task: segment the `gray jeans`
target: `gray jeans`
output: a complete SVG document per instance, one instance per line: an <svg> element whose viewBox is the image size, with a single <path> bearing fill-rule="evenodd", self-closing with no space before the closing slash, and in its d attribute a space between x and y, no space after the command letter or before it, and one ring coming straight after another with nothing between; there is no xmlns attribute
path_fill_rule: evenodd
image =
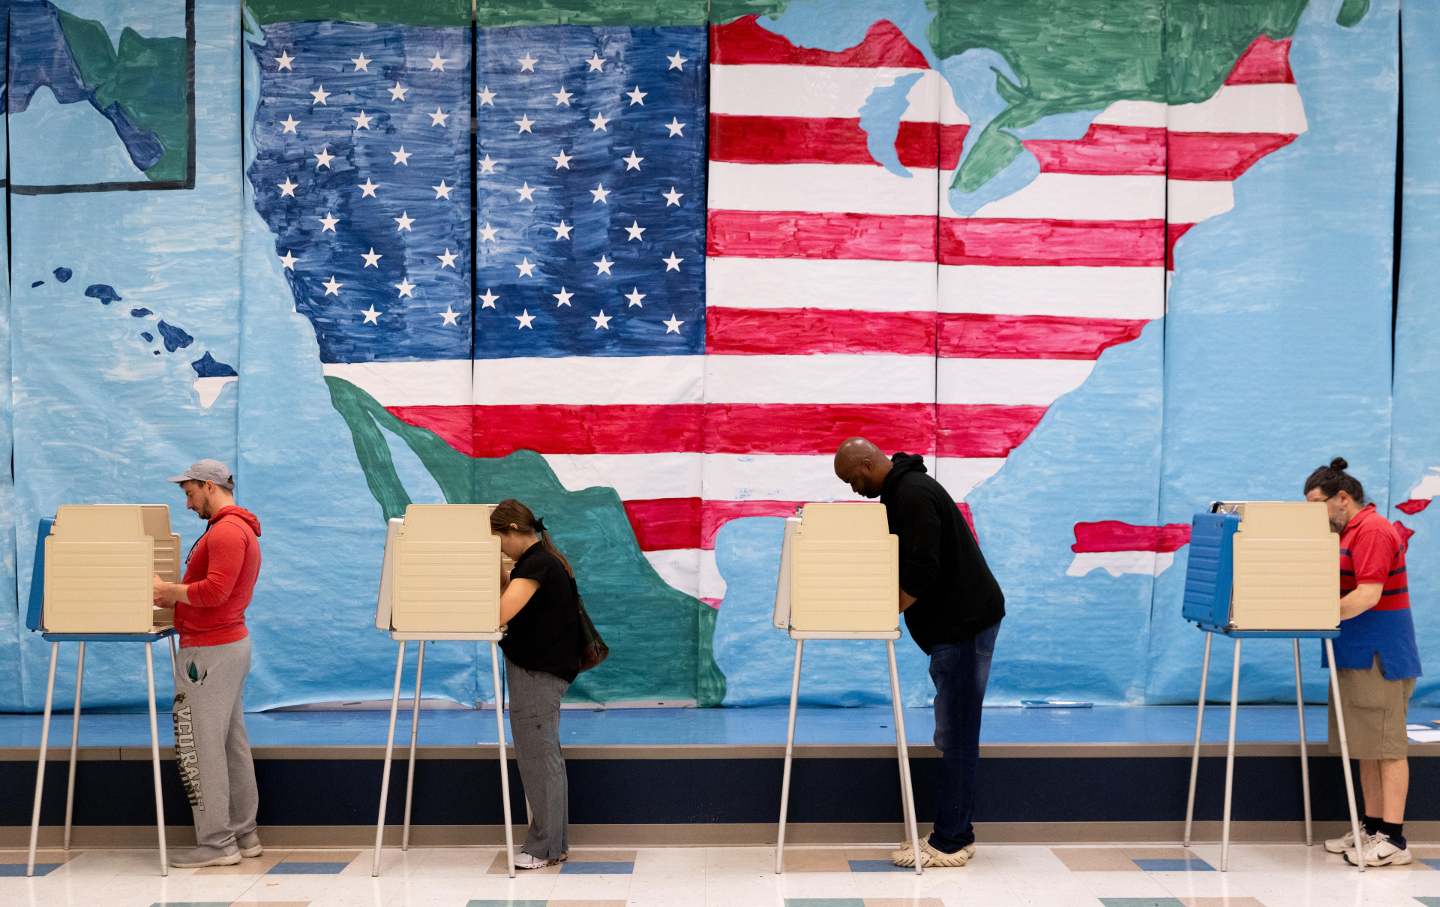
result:
<svg viewBox="0 0 1440 907"><path fill-rule="evenodd" d="M255 831L258 797L252 758L244 723L242 695L251 660L251 641L248 637L230 644L179 648L175 673L175 698L172 712L175 734L175 761L192 808L197 844L228 851L236 846L236 837Z"/></svg>
<svg viewBox="0 0 1440 907"><path fill-rule="evenodd" d="M516 758L532 819L522 851L542 859L555 859L568 852L568 788L565 765L559 742L559 719L561 698L570 684L564 679L545 672L529 671L506 658L510 722Z"/></svg>

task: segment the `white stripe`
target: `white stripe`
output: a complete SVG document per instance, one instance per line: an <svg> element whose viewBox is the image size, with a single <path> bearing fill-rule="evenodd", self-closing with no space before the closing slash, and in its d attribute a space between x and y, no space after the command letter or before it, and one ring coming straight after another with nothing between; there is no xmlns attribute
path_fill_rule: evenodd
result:
<svg viewBox="0 0 1440 907"><path fill-rule="evenodd" d="M1227 181L1172 180L1168 184L1168 221L1172 224L1198 223L1210 218L1226 213L1234 208L1233 182Z"/></svg>
<svg viewBox="0 0 1440 907"><path fill-rule="evenodd" d="M711 354L705 358L705 399L707 403L768 404L850 403L854 404L934 402L935 360L932 356L835 354L802 356L736 356Z"/></svg>
<svg viewBox="0 0 1440 907"><path fill-rule="evenodd" d="M1299 134L1307 130L1303 101L1295 85L1287 83L1263 83L1246 85L1225 85L1204 102L1166 107L1164 103L1132 100L1113 103L1095 118L1094 123L1123 126L1164 127L1176 132L1212 132L1223 133L1246 132L1273 134Z"/></svg>
<svg viewBox="0 0 1440 907"><path fill-rule="evenodd" d="M695 549L672 550L644 552L645 556L657 573L667 584L681 592L696 597L720 599L724 597L726 587L717 566L714 552Z"/></svg>
<svg viewBox="0 0 1440 907"><path fill-rule="evenodd" d="M888 312L928 311L934 309L937 286L936 263L852 260L767 259L707 257L706 294L709 305L755 309L794 308Z"/></svg>
<svg viewBox="0 0 1440 907"><path fill-rule="evenodd" d="M945 265L939 267L940 287L939 306L941 312L1012 315L1043 315L1109 318L1157 318L1163 314L1165 297L1164 268L1041 266L1006 267Z"/></svg>
<svg viewBox="0 0 1440 907"><path fill-rule="evenodd" d="M1163 218L1165 214L1165 178L1164 174L1150 175L1106 175L1055 173L1040 173L1026 186L979 209L974 217L1049 218L1080 220L1142 220ZM960 216L950 207L950 192L943 192L944 217Z"/></svg>
<svg viewBox="0 0 1440 907"><path fill-rule="evenodd" d="M901 77L934 71L896 67L863 68L853 67L823 67L768 64L743 64L739 65L711 65L710 70L710 111L716 114L817 118L858 118L862 107L876 89L892 85ZM936 78L921 78L910 90L902 121L937 122L941 113Z"/></svg>
<svg viewBox="0 0 1440 907"><path fill-rule="evenodd" d="M323 364L324 376L338 378L353 384L371 396L382 406L467 405L471 403L472 362L468 360L396 361L344 364Z"/></svg>
<svg viewBox="0 0 1440 907"><path fill-rule="evenodd" d="M1167 127L1174 132L1261 133L1302 134L1308 129L1303 103L1295 84L1269 84L1225 85L1211 97L1203 102L1170 106L1167 117Z"/></svg>
<svg viewBox="0 0 1440 907"><path fill-rule="evenodd" d="M627 454L545 454L545 459L563 486L571 491L595 487L612 487L622 500L701 497L703 453L681 453Z"/></svg>
<svg viewBox="0 0 1440 907"><path fill-rule="evenodd" d="M899 176L877 165L843 164L748 164L710 161L707 202L710 210L840 212L862 214L903 215L935 215L937 208L938 177L935 169L912 169L910 178Z"/></svg>
<svg viewBox="0 0 1440 907"><path fill-rule="evenodd" d="M578 357L558 358L476 359L473 400L476 405L550 404L591 405L655 405L701 402L704 356Z"/></svg>
<svg viewBox="0 0 1440 907"><path fill-rule="evenodd" d="M1430 467L1429 472L1424 475L1421 480L1412 487L1407 495L1407 500L1424 500L1440 496L1440 467Z"/></svg>
<svg viewBox="0 0 1440 907"><path fill-rule="evenodd" d="M202 408L207 409L212 407L227 384L238 382L238 376L224 376L222 377L200 377L194 381L193 386L198 396Z"/></svg>
<svg viewBox="0 0 1440 907"><path fill-rule="evenodd" d="M1095 552L1076 553L1067 571L1067 575L1076 577L1085 576L1094 570L1103 569L1113 577L1118 577L1123 574L1136 574L1148 576L1158 576L1174 564L1174 552L1135 551Z"/></svg>
<svg viewBox="0 0 1440 907"><path fill-rule="evenodd" d="M571 491L594 487L612 487L624 501L700 497L707 501L835 501L862 500L834 476L832 453L806 455L664 453L660 454L546 455L546 459L562 484ZM931 455L926 464L958 500L996 473L1005 462L1004 458L942 458L938 465Z"/></svg>
<svg viewBox="0 0 1440 907"><path fill-rule="evenodd" d="M1050 405L1061 396L1079 387L1092 371L1095 363L1087 360L1029 359L969 359L947 358L938 361L938 403L946 404Z"/></svg>
<svg viewBox="0 0 1440 907"><path fill-rule="evenodd" d="M997 473L1006 462L1005 458L966 458L940 457L935 469L935 476L957 502L961 502L974 490Z"/></svg>

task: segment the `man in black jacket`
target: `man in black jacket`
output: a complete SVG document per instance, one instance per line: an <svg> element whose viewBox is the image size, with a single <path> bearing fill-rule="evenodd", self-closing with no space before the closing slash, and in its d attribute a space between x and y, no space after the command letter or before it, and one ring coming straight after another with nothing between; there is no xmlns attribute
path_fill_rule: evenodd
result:
<svg viewBox="0 0 1440 907"><path fill-rule="evenodd" d="M890 532L898 536L900 553L898 607L915 642L930 658L929 671L936 688L934 742L943 757L934 831L922 845L921 859L924 866L964 866L975 852L973 824L974 792L983 701L996 639L1004 612L1004 596L956 502L926 470L922 457L899 452L888 459L870 440L857 437L846 440L835 453L834 473L857 493L869 498L880 498L886 509ZM913 866L914 854L907 844L891 855L898 866Z"/></svg>

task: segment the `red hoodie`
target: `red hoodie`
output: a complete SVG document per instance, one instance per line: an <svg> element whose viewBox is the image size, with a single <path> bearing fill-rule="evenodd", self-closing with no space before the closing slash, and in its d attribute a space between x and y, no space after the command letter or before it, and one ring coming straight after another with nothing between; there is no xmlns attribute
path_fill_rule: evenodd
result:
<svg viewBox="0 0 1440 907"><path fill-rule="evenodd" d="M210 519L207 529L191 550L182 582L188 587L189 603L176 602L175 625L180 634L182 646L217 646L237 641L248 636L243 614L251 599L261 563L259 520L254 514L237 506L224 507Z"/></svg>

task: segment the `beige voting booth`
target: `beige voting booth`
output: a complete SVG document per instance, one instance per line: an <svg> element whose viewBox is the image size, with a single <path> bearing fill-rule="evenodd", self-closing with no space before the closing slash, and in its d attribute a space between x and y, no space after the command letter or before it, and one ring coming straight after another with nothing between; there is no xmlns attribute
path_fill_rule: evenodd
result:
<svg viewBox="0 0 1440 907"><path fill-rule="evenodd" d="M144 641L145 650L153 778L161 875L169 874L160 783L158 735L153 662L153 643L168 636L173 665L175 657L173 609L156 609L153 604L153 575L170 582L180 582L182 570L181 539L171 529L169 507L151 504L60 505L48 531L38 542L43 566L31 580L40 586L38 628L52 644L31 823L26 875L34 871L59 646L62 641L78 642L65 815L63 847L70 848L86 647L89 642Z"/></svg>
<svg viewBox="0 0 1440 907"><path fill-rule="evenodd" d="M387 632L398 645L378 812L372 876L379 876L395 734L407 641L419 641L412 711L409 757L401 847L408 849L425 652L428 641L482 641L490 643L493 687L496 695L497 744L508 871L511 878L515 875L501 679L498 644L504 634L499 625L502 555L499 536L492 532L489 520L495 504L410 504L403 519L389 519L377 599L376 628Z"/></svg>
<svg viewBox="0 0 1440 907"><path fill-rule="evenodd" d="M173 612L157 612L153 605L152 575L177 583L180 577L180 538L170 531L169 508L164 505L62 505L58 509L51 534L45 541L44 598L44 630L52 633L146 633L171 624Z"/></svg>
<svg viewBox="0 0 1440 907"><path fill-rule="evenodd" d="M1206 631L1182 845L1191 846L1212 643L1217 632L1234 639L1221 835L1221 872L1228 870L1234 779L1238 695L1243 638L1276 638L1291 640L1296 696L1305 842L1313 844L1308 754L1300 638L1321 638L1327 655L1352 834L1359 838L1360 827L1333 646L1340 622L1339 589L1339 538L1331 529L1323 501L1244 501L1212 503L1209 513L1194 517L1186 582L1185 616ZM1364 861L1357 862L1358 871L1365 872Z"/></svg>
<svg viewBox="0 0 1440 907"><path fill-rule="evenodd" d="M1221 504L1219 512L1235 513L1242 520L1233 540L1233 584L1230 625L1236 630L1320 630L1337 628L1340 619L1338 586L1339 540L1329 525L1326 507L1322 502L1242 502Z"/></svg>
<svg viewBox="0 0 1440 907"><path fill-rule="evenodd" d="M915 855L915 872L922 873L907 747L894 644L899 635L899 538L889 533L885 509L878 503L807 503L785 525L777 583L773 622L796 642L783 772L776 858L776 874L784 872L784 846L801 670L805 640L882 640L886 642L902 797L902 815Z"/></svg>

